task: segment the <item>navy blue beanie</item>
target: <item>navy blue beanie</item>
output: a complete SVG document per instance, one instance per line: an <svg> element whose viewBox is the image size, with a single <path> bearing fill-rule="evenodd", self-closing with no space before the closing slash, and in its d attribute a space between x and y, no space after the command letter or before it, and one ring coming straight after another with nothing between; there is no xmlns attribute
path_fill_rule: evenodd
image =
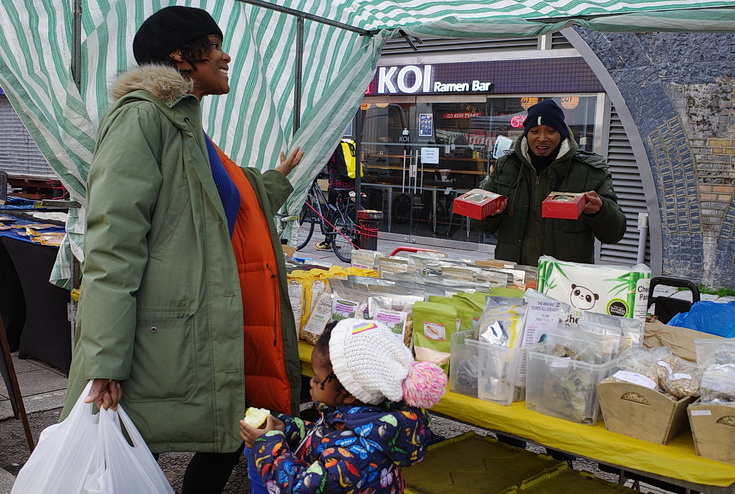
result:
<svg viewBox="0 0 735 494"><path fill-rule="evenodd" d="M553 100L549 99L540 102L532 106L528 110L528 115L523 124L525 130L524 135L526 135L531 128L541 125L546 125L554 128L560 132L563 141L568 137L567 127L564 118L564 112Z"/></svg>
<svg viewBox="0 0 735 494"><path fill-rule="evenodd" d="M138 64L154 63L163 61L171 53L177 50L185 43L207 35L216 35L222 38L222 32L210 14L204 10L197 8L181 6L170 6L157 11L145 20L136 33L133 42L133 50L135 58Z"/></svg>

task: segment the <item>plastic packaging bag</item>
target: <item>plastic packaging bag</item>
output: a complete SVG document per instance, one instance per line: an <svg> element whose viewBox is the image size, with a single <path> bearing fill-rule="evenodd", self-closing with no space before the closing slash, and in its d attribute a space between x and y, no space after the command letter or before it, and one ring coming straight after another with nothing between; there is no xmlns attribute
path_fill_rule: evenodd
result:
<svg viewBox="0 0 735 494"><path fill-rule="evenodd" d="M118 412L102 409L99 414L93 414L93 403L83 403L91 388L91 380L81 394L69 415L64 421L46 428L41 434L38 445L18 475L11 494L90 494L94 493L117 494L140 494L175 493L130 419L118 404ZM120 425L121 421L132 444L125 438Z"/></svg>
<svg viewBox="0 0 735 494"><path fill-rule="evenodd" d="M670 357L660 360L657 369L659 384L662 390L666 393L676 398L677 400L688 396L698 397L700 393L700 384L701 374L695 364L686 361L672 354Z"/></svg>
<svg viewBox="0 0 735 494"><path fill-rule="evenodd" d="M731 338L735 337L735 302L729 302L725 303L709 301L698 301L693 304L688 312L680 313L676 314L667 324L673 326L682 327L727 338Z"/></svg>
<svg viewBox="0 0 735 494"><path fill-rule="evenodd" d="M732 404L735 400L735 341L730 339L726 340L716 339L695 339L697 362L702 373L701 386L701 403Z"/></svg>

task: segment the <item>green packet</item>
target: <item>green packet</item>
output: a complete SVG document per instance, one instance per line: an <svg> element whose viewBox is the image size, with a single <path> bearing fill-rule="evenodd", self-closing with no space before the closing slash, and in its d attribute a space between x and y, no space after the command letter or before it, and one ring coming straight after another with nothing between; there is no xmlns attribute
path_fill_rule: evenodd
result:
<svg viewBox="0 0 735 494"><path fill-rule="evenodd" d="M453 296L465 302L477 310L481 312L484 310L487 298L490 294L487 292L476 291L471 293L467 292L463 292L455 294Z"/></svg>
<svg viewBox="0 0 735 494"><path fill-rule="evenodd" d="M457 332L459 323L457 308L451 305L434 302L419 301L412 305L414 344L414 349L417 360L428 361L440 366L448 374L450 357L450 343L451 335Z"/></svg>
<svg viewBox="0 0 735 494"><path fill-rule="evenodd" d="M509 297L513 297L520 298L524 296L525 290L521 289L511 288L491 287L489 290L489 294L493 296Z"/></svg>
<svg viewBox="0 0 735 494"><path fill-rule="evenodd" d="M428 302L433 302L450 305L456 308L458 320L458 331L465 331L473 329L473 324L475 313L475 311L464 302L454 297L447 297L434 295L430 295L428 298Z"/></svg>

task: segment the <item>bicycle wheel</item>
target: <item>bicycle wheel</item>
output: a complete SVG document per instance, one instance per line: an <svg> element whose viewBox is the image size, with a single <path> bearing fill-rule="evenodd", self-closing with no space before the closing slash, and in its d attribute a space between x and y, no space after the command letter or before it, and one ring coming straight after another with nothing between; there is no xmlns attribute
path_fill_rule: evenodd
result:
<svg viewBox="0 0 735 494"><path fill-rule="evenodd" d="M406 194L401 194L394 198L391 212L393 222L403 224L408 222L410 217L410 210L412 206L412 200L410 195Z"/></svg>
<svg viewBox="0 0 735 494"><path fill-rule="evenodd" d="M305 204L303 204L298 224L295 225L296 231L295 233L296 237L294 244L297 250L298 251L304 248L309 242L313 234L316 219L313 211Z"/></svg>
<svg viewBox="0 0 735 494"><path fill-rule="evenodd" d="M332 242L332 249L336 256L343 262L350 263L351 261L352 252L357 244L357 233L353 222L349 218L337 217L333 223L338 233L335 233Z"/></svg>

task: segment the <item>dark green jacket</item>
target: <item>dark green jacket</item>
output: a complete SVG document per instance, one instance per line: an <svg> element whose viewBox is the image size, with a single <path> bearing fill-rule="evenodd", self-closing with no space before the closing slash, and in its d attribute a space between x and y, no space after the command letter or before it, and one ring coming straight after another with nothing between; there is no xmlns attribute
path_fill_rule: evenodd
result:
<svg viewBox="0 0 735 494"><path fill-rule="evenodd" d="M482 232L491 233L498 232L498 241L495 251L495 258L536 266L540 255L548 255L560 260L594 264L594 237L605 243L616 243L622 238L626 230L626 219L619 206L605 159L597 154L580 151L569 129L569 136L562 144L557 159L539 175L531 164L528 153L527 139L523 137L516 140L513 152L499 159L484 188L508 197L508 205L503 213L480 220L472 220L473 227ZM576 220L541 218L541 202L551 191L566 192L587 192L594 189L604 202L601 210L595 215L583 214Z"/></svg>

